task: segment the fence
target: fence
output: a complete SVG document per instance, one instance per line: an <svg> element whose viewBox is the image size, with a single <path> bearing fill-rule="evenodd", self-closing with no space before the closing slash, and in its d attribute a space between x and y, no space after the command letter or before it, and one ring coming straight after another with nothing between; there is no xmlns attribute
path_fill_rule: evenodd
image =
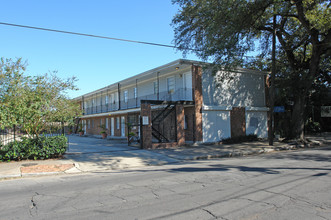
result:
<svg viewBox="0 0 331 220"><path fill-rule="evenodd" d="M0 129L0 147L2 144L2 146L14 141L20 141L22 137L26 137L29 136L19 127L21 126L14 126L10 128L8 128ZM47 136L51 136L64 135L64 127L57 127L57 129L54 129L54 128L48 131L44 131L41 135Z"/></svg>

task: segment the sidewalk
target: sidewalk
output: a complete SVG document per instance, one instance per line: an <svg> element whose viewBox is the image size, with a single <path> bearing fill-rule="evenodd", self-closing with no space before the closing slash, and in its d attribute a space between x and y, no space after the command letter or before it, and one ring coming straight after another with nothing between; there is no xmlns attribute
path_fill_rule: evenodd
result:
<svg viewBox="0 0 331 220"><path fill-rule="evenodd" d="M176 148L143 150L123 145L112 144L110 141L88 138L80 138L70 137L72 142L68 151L63 159L39 160L30 160L15 162L0 162L0 180L5 179L32 176L80 173L84 172L127 169L153 165L160 165L184 161L228 157L237 157L249 155L253 155L283 150L292 150L302 148L317 147L331 145L331 134L325 134L321 136L306 137L311 141L307 146L299 145L293 145L275 141L274 146L269 146L267 141L250 142L228 145L201 145L180 147ZM79 145L82 149L79 153Z"/></svg>

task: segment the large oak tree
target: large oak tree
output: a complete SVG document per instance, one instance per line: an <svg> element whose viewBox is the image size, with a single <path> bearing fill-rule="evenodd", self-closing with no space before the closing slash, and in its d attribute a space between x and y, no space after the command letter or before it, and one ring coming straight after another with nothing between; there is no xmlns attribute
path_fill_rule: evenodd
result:
<svg viewBox="0 0 331 220"><path fill-rule="evenodd" d="M305 118L304 109L306 101L315 81L322 73L330 76L330 71L320 71L320 66L322 59L327 67L323 69L330 70L331 42L331 24L330 1L322 0L173 0L173 4L178 4L180 8L173 20L173 24L175 32L175 45L185 53L193 50L196 55L205 60L211 60L216 64L226 68L233 68L237 66L244 66L247 61L246 55L253 51L258 51L261 58L270 55L271 45L271 36L275 30L277 40L277 54L278 63L282 63L286 69L286 77L290 84L294 103L291 121L291 138L303 137L303 133ZM277 16L274 30L273 26L273 15Z"/></svg>

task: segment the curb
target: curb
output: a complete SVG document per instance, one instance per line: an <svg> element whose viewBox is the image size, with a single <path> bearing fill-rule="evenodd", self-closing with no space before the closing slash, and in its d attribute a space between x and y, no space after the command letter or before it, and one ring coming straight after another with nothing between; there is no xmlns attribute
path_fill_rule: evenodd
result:
<svg viewBox="0 0 331 220"><path fill-rule="evenodd" d="M0 175L0 182L1 180L14 179L26 177L41 176L55 175L64 174L72 174L79 173L83 172L79 169L79 165L77 163L73 163L73 167L63 171L47 172L28 173L25 173L20 170L19 174L18 174Z"/></svg>
<svg viewBox="0 0 331 220"><path fill-rule="evenodd" d="M167 155L163 155L179 161L200 160L204 160L220 158L243 157L243 156L256 155L267 153L282 151L296 150L303 149L309 149L321 147L328 147L331 143L327 141L311 141L310 143L302 144L298 144L294 143L284 144L283 146L275 147L270 148L262 147L258 149L249 150L245 149L233 149L227 152L222 152L218 154L212 154L200 156L185 156L177 155L179 156ZM80 169L79 163L72 163L73 167L66 170L61 171L49 172L25 173L19 169L19 173L17 174L0 175L0 180L23 178L23 177L44 176L50 175L69 174L74 174L81 173L85 172ZM154 165L162 165L169 164L166 162L162 162ZM150 166L151 164L146 165Z"/></svg>

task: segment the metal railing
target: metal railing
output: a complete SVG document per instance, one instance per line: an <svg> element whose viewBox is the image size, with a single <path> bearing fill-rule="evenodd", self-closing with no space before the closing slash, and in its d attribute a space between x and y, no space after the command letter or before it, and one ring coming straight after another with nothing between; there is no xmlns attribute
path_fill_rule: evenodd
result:
<svg viewBox="0 0 331 220"><path fill-rule="evenodd" d="M139 108L141 100L153 100L174 101L192 101L192 89L178 89L171 93L167 92L168 91L162 92L158 94L152 94L136 97L138 98L128 99L126 102L123 100L120 101L120 105L118 102L99 105L84 108L84 115L103 113L119 110L122 110L134 108Z"/></svg>
<svg viewBox="0 0 331 220"><path fill-rule="evenodd" d="M21 137L25 137L29 136L19 127L21 126L15 126L8 128L0 129L0 147L5 145L14 141L19 141L23 138ZM40 136L44 135L45 136L51 136L64 135L64 126L63 128L53 129L50 131L44 131Z"/></svg>

